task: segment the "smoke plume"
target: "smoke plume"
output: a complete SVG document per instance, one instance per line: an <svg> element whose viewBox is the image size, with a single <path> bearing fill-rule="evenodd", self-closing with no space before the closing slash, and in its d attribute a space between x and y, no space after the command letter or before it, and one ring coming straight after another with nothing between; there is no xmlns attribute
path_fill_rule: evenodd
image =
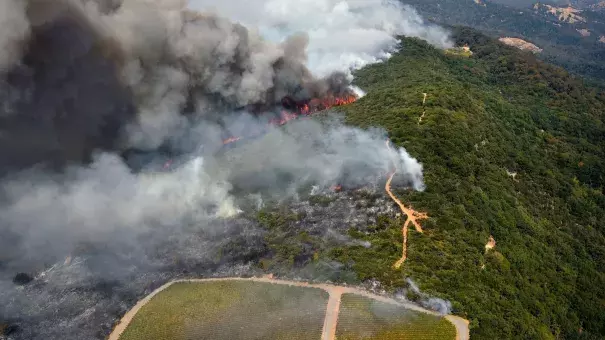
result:
<svg viewBox="0 0 605 340"><path fill-rule="evenodd" d="M22 43L27 37L29 33L29 25L25 16L25 2L17 0L7 0L0 3L0 24L2 28L0 35L0 71L9 67L19 60L21 56Z"/></svg>
<svg viewBox="0 0 605 340"><path fill-rule="evenodd" d="M324 75L336 70L346 71L388 58L397 46L397 35L402 35L421 38L440 48L451 47L452 44L446 31L440 27L426 23L415 9L398 1L389 0L256 0L243 2L235 0L217 2L212 0L189 0L190 7L195 9L214 10L250 27L257 26L263 35L274 41L280 41L295 32L305 32L309 38L309 45L307 51L310 69L317 74Z"/></svg>
<svg viewBox="0 0 605 340"><path fill-rule="evenodd" d="M305 185L357 187L385 175L395 164L409 188L423 190L422 165L403 150L386 149L384 131L349 128L337 120L300 120L274 130L255 140L247 140L230 149L222 145L224 137L266 130L269 118L281 110L284 97L296 101L362 92L350 86L352 69L390 57L400 34L422 38L439 47L449 46L448 33L437 27L425 24L413 9L391 1L271 0L213 2L202 0L1 0L0 6L0 222L0 323L13 320L28 327L19 333L21 338L104 338L108 323L148 286L191 270L199 275L228 267L228 272L237 274L232 263L243 263L262 254L262 230L240 213L239 203L252 195L282 199L296 198L297 190ZM16 272L29 273L36 283L21 290L11 282ZM223 246L233 244L238 251L215 258Z"/></svg>
<svg viewBox="0 0 605 340"><path fill-rule="evenodd" d="M417 285L412 279L408 278L406 280L410 289L417 297L418 302L423 306L428 309L433 310L443 315L450 314L452 310L452 305L450 301L439 298L429 296L428 294L422 292Z"/></svg>

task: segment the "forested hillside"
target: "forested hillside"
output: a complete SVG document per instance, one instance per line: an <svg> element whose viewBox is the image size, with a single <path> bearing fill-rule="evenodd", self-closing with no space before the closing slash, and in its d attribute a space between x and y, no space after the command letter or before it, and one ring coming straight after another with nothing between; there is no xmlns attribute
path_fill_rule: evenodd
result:
<svg viewBox="0 0 605 340"><path fill-rule="evenodd" d="M536 3L537 2L556 5L561 6L571 5L575 6L579 8L590 8L598 3L602 0L548 0L544 1L530 0L491 0L491 1L511 6L514 6L522 8L526 8Z"/></svg>
<svg viewBox="0 0 605 340"><path fill-rule="evenodd" d="M424 164L427 189L423 192L397 191L398 196L406 203L427 212L431 218L424 222L425 233L410 232L408 259L400 271L392 268L393 253L400 249L400 221L381 221L371 232L351 231L350 235L383 246L369 249L360 245L332 249L327 256L345 264L363 280L375 278L391 289L405 285L405 277L414 278L423 290L452 301L456 313L471 319L471 339L602 339L605 334L605 159L605 93L587 87L562 69L537 61L534 56L503 45L469 29L459 29L454 33L458 44L468 43L475 54L470 58L447 55L419 40L403 39L400 52L387 62L365 68L356 74L357 84L368 92L367 96L345 109L348 122L365 127L380 126L386 128L393 142L404 147ZM493 251L486 252L484 246L491 234L498 243ZM426 114L420 124L423 94L427 93Z"/></svg>
<svg viewBox="0 0 605 340"><path fill-rule="evenodd" d="M529 4L523 9L502 5L507 1L482 1L486 6L476 4L473 0L405 0L404 2L417 8L421 14L433 20L444 24L469 26L480 30L494 37L511 36L526 39L539 46L543 51L539 57L546 61L561 65L572 72L603 82L605 78L605 67L603 63L605 59L605 43L599 41L601 36L605 34L605 21L601 12L587 11L580 13L587 22L562 22L554 15L546 13L544 9L534 10ZM585 37L579 32L586 28L591 34Z"/></svg>

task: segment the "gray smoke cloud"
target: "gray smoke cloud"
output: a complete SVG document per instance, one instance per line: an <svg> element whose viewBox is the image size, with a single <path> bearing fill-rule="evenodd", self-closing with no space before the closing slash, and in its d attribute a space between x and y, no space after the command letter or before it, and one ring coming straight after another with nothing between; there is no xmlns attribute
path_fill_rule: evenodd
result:
<svg viewBox="0 0 605 340"><path fill-rule="evenodd" d="M280 188L292 194L306 182L321 186L339 184L349 187L359 187L372 182L388 173L394 166L399 170L407 185L417 190L423 190L422 165L403 149L393 150L385 146L386 131L380 129L362 130L342 124L340 118L325 119L320 123L313 120L305 120L293 122L280 129L273 130L258 141L246 145L229 156L229 181L248 190L258 190L264 188Z"/></svg>
<svg viewBox="0 0 605 340"><path fill-rule="evenodd" d="M349 69L385 59L397 44L397 33L421 37L440 47L449 46L447 32L423 22L412 9L395 3L379 1L306 1L302 7L292 1L222 2L210 12L206 1L150 0L3 0L0 4L0 252L0 321L16 319L35 328L20 332L22 338L80 338L76 328L88 331L102 319L105 326L110 315L119 314L151 282L161 281L190 270L216 272L220 266L245 261L262 255L262 231L239 211L246 197L296 199L298 189L307 185L356 187L375 182L396 166L407 187L423 190L422 165L403 149L386 149L384 131L347 127L339 119L301 120L267 132L268 116L279 110L284 96L296 101L351 93ZM11 282L16 272L30 272L36 284L21 290ZM245 139L232 148L222 146L225 136L254 135L253 131L262 137ZM170 157L174 162L169 171L156 172L148 164L162 163ZM217 254L230 244L236 250L216 260Z"/></svg>
<svg viewBox="0 0 605 340"><path fill-rule="evenodd" d="M419 303L426 308L440 313L444 315L451 314L452 309L452 305L450 301L435 297L432 297L427 294L422 292L419 288L417 284L411 279L407 277L406 282L408 283L409 287L418 297L418 303Z"/></svg>
<svg viewBox="0 0 605 340"><path fill-rule="evenodd" d="M289 195L304 182L325 185L341 182L355 186L396 164L415 189L423 189L421 166L402 149L397 155L383 147L381 133L360 131L334 122L324 125L307 122L276 130L228 162L216 160L213 153L220 148L223 131L265 129L263 123L250 114L214 120L215 114L251 104L278 102L284 96L309 98L344 89L349 84L335 73L324 79L314 77L306 66L309 37L318 34L311 31L293 35L279 43L264 40L259 33L212 13L192 11L184 1L116 0L112 1L44 0L12 1L2 2L4 84L0 87L4 98L0 167L7 176L2 182L3 228L19 236L25 253L41 248L50 253L64 253L86 238L109 239L115 232L135 226L144 230L149 221L162 224L193 213L211 217L232 215L238 210L230 193L233 184L253 190L272 189L285 185ZM323 7L356 16L338 24L316 15L306 22L283 16L284 22L298 25L326 20L335 32L357 27L387 35L412 32L403 28L413 22L414 13L387 2L346 3L318 2L307 4L311 12ZM173 173L153 176L135 174L115 152L126 146L152 150L163 144L168 137L181 149L206 148ZM70 164L63 174L48 175L47 168L18 172L49 159L51 166ZM257 4L259 9L297 12L290 1ZM276 27L276 16L268 17L266 27ZM6 249L16 247L15 242L7 241ZM372 52L377 46L371 46L361 54ZM210 214L205 207L219 208ZM80 160L89 164L84 167L77 165ZM407 17L404 26L396 21ZM189 116L182 113L189 105Z"/></svg>
<svg viewBox="0 0 605 340"><path fill-rule="evenodd" d="M19 60L21 56L22 46L23 42L29 34L29 24L25 16L25 2L18 0L7 0L0 3L0 26L3 30L0 33L0 72L11 66Z"/></svg>
<svg viewBox="0 0 605 340"><path fill-rule="evenodd" d="M325 187L336 184L352 187L359 187L377 181L395 166L406 171L402 176L409 186L419 190L423 188L422 165L403 149L395 150L385 147L383 130L366 131L343 125L336 119L323 123L307 120L293 122L280 129L273 130L263 137L220 155L202 150L190 156L171 172L133 172L118 155L110 153L97 153L88 167L72 166L61 175L51 176L36 170L21 173L2 183L3 204L0 208L3 230L9 234L19 235L19 253L26 254L34 260L70 255L81 243L111 243L118 235L123 241L130 237L135 244L136 237L153 231L154 226L173 226L193 221L201 226L210 225L215 219L232 217L240 213L234 191L267 195L279 198L295 197L299 188L311 184ZM5 237L0 243L3 250L15 247L15 241Z"/></svg>
<svg viewBox="0 0 605 340"><path fill-rule="evenodd" d="M307 51L310 69L316 74L328 74L335 70L348 70L356 68L388 58L396 47L398 35L422 38L437 47L442 48L452 47L449 33L439 26L426 23L416 10L400 1L390 0L257 0L246 1L230 0L218 2L211 0L189 0L189 7L201 10L213 10L250 27L257 27L263 35L274 41L280 41L294 32L305 32L309 37L309 45Z"/></svg>
<svg viewBox="0 0 605 340"><path fill-rule="evenodd" d="M255 106L261 110L270 110L286 96L299 100L352 91L346 75L351 69L387 58L396 46L398 34L420 37L440 47L451 45L447 32L436 26L426 24L412 8L393 1L348 1L318 0L301 2L284 0L254 1L241 4L228 1L215 4L201 0L183 1L173 0L11 0L3 3L2 24L0 68L8 71L8 83L0 88L0 96L7 99L3 113L21 111L21 119L15 118L8 124L23 125L24 115L46 117L36 134L48 137L43 143L55 162L85 158L95 148L129 148L154 149L171 140L194 120L205 119L237 108ZM41 145L29 145L30 149L4 152L21 153L15 158L23 158L21 167L47 160L41 155L33 156ZM8 140L25 134L10 135L17 127L8 127L0 137ZM22 67L15 67L23 54ZM19 141L24 146L33 142Z"/></svg>

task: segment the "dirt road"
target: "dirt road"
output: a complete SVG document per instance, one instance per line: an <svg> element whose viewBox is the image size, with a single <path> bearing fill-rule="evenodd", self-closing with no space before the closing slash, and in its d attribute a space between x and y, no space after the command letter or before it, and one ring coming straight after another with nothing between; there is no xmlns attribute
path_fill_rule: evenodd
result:
<svg viewBox="0 0 605 340"><path fill-rule="evenodd" d="M425 116L426 112L425 104L426 100L428 94L427 93L423 93L423 102L422 100L423 112L422 114L419 118L418 123L418 126L422 121Z"/></svg>
<svg viewBox="0 0 605 340"><path fill-rule="evenodd" d="M322 333L322 340L331 340L336 338L336 333L337 327L338 317L340 310L341 299L343 291L342 287L334 287L326 289L329 293L329 300L327 306Z"/></svg>
<svg viewBox="0 0 605 340"><path fill-rule="evenodd" d="M428 218L427 214L413 210L411 207L407 207L392 193L391 188L391 183L393 178L396 173L397 169L395 168L391 173L387 181L385 186L385 190L391 198L399 207L402 213L406 215L406 220L402 228L403 242L402 252L402 256L394 265L395 268L400 268L405 261L407 257L407 243L408 227L411 222L413 224L417 232L421 233L424 231L418 221L419 220ZM387 148L391 149L389 140L387 140L386 143Z"/></svg>
<svg viewBox="0 0 605 340"><path fill-rule="evenodd" d="M445 318L453 324L456 328L457 332L456 336L456 340L469 340L470 336L469 325L469 321L460 317L453 315L447 315Z"/></svg>
<svg viewBox="0 0 605 340"><path fill-rule="evenodd" d="M301 287L317 288L322 289L328 292L330 297L326 307L326 311L322 333L322 340L335 340L336 329L340 307L340 303L342 294L349 293L360 295L382 302L398 305L410 310L437 316L441 314L423 308L409 302L399 301L371 293L355 287L338 286L327 284L312 284L304 282L279 280L273 278L269 277L253 278L220 278L177 280L166 283L141 300L130 310L123 317L108 338L110 340L119 340L119 338L138 311L156 295L170 286L175 283L182 282L195 282L232 281L248 281L287 285ZM456 327L456 340L468 340L469 336L468 321L453 315L448 315L444 317Z"/></svg>

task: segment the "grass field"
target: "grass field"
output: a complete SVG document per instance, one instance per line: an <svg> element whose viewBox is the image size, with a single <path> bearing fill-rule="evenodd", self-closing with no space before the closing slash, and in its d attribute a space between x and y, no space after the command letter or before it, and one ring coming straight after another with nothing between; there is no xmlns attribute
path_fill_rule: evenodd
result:
<svg viewBox="0 0 605 340"><path fill-rule="evenodd" d="M441 317L426 314L412 311L399 306L373 300L362 296L351 294L343 294L342 297L339 318L336 334L337 340L356 340L360 339L369 340L377 339L386 340L414 339L419 340L453 340L456 336L456 330L450 322Z"/></svg>
<svg viewBox="0 0 605 340"><path fill-rule="evenodd" d="M320 339L327 302L329 297L327 292L316 288L297 287L267 283L232 281L218 281L199 283L175 283L157 295L139 311L120 338L121 340L186 339L210 339L214 340L249 339L276 339L293 340Z"/></svg>

